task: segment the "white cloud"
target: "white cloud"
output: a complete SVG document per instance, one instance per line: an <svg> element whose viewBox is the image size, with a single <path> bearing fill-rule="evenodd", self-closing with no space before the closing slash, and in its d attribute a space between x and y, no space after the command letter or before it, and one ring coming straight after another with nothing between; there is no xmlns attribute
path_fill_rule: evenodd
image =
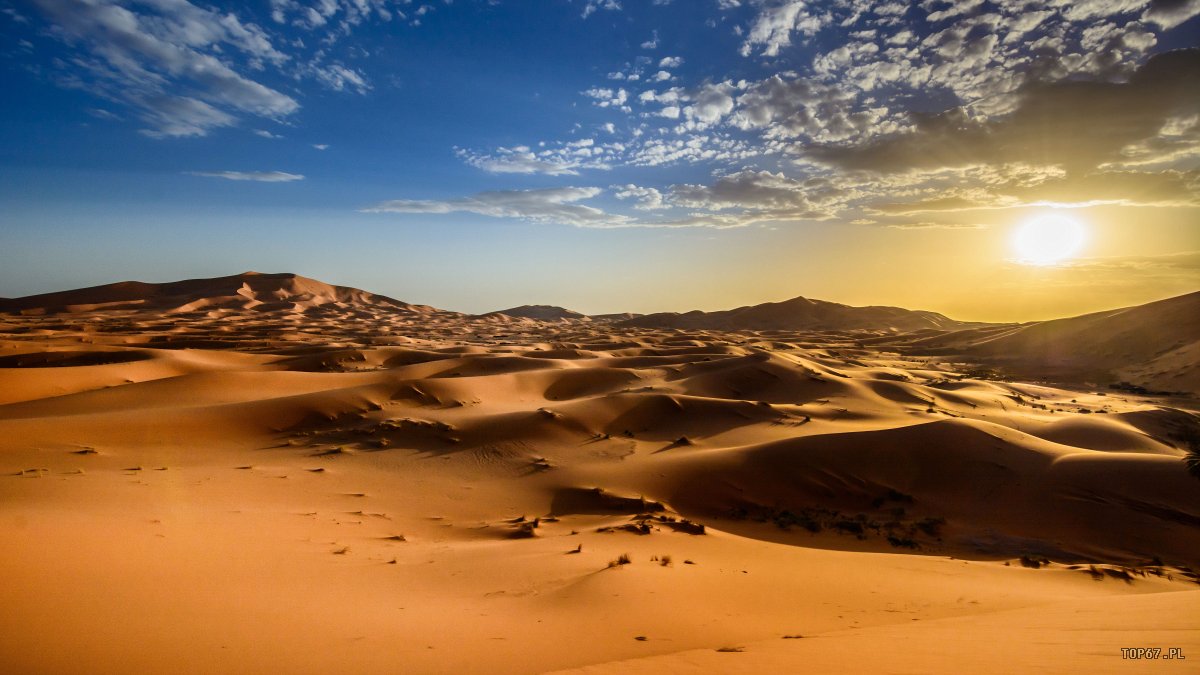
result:
<svg viewBox="0 0 1200 675"><path fill-rule="evenodd" d="M615 197L622 200L635 200L634 208L641 210L658 210L668 208L664 201L663 195L658 189L647 187L642 187L632 184L612 186Z"/></svg>
<svg viewBox="0 0 1200 675"><path fill-rule="evenodd" d="M582 17L586 19L590 15L600 9L607 10L621 10L622 8L618 0L586 0L584 8L582 12Z"/></svg>
<svg viewBox="0 0 1200 675"><path fill-rule="evenodd" d="M310 3L299 0L270 0L272 19L278 23L287 23L293 26L309 30L321 29L327 31L332 38L348 35L353 28L373 18L387 22L397 17L403 20L407 16L388 0L316 0ZM426 12L417 12L417 16Z"/></svg>
<svg viewBox="0 0 1200 675"><path fill-rule="evenodd" d="M742 55L750 55L756 47L761 47L761 53L765 56L777 56L782 49L790 45L792 33L799 33L804 36L813 36L828 22L828 13L809 13L807 0L753 0L759 8L759 13L749 29L741 50Z"/></svg>
<svg viewBox="0 0 1200 675"><path fill-rule="evenodd" d="M233 116L206 103L193 98L162 95L141 96L133 95L129 100L141 109L141 114L144 120L150 123L150 127L141 131L144 135L154 138L205 136L211 129L232 126L237 122Z"/></svg>
<svg viewBox="0 0 1200 675"><path fill-rule="evenodd" d="M583 92L584 95L590 97L596 101L595 105L603 108L607 107L624 108L628 98L628 92L623 88L612 89L610 88L592 88Z"/></svg>
<svg viewBox="0 0 1200 675"><path fill-rule="evenodd" d="M488 154L464 149L456 149L456 154L468 164L491 173L563 175L577 175L581 169L608 170L626 148L622 143L607 143L597 144L593 138L554 144L534 150L527 146L499 147ZM614 126L609 133L616 131Z"/></svg>
<svg viewBox="0 0 1200 675"><path fill-rule="evenodd" d="M290 182L302 180L306 177L299 174L288 173L278 171L260 172L219 171L215 172L187 172L191 175L238 181L271 182Z"/></svg>
<svg viewBox="0 0 1200 675"><path fill-rule="evenodd" d="M732 112L734 103L733 96L735 89L731 82L722 82L703 85L698 89L688 95L692 103L689 114L706 123L712 123L717 121Z"/></svg>
<svg viewBox="0 0 1200 675"><path fill-rule="evenodd" d="M312 77L322 85L334 91L354 90L358 93L364 93L371 88L365 75L359 71L354 70L341 64L322 65L318 63L309 63L301 70Z"/></svg>
<svg viewBox="0 0 1200 675"><path fill-rule="evenodd" d="M280 65L289 58L274 48L263 29L241 21L233 14L222 14L179 0L156 0L135 5L136 11L111 0L33 0L54 26L50 34L80 51L74 62L90 76L85 86L79 78L70 82L97 95L134 106L151 126L144 132L152 137L195 136L235 123L234 111L274 119L290 115L300 107L294 99L237 71L226 50L243 53L251 71L265 63Z"/></svg>

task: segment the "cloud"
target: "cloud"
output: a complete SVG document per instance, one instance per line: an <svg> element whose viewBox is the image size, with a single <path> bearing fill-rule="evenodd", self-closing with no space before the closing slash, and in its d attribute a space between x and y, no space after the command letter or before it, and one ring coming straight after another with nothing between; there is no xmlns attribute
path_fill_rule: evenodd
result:
<svg viewBox="0 0 1200 675"><path fill-rule="evenodd" d="M813 36L826 24L828 13L809 13L807 0L751 0L759 9L758 15L749 28L740 53L748 57L756 48L761 47L761 54L765 56L777 56L781 50L791 44L792 33L799 33L804 36Z"/></svg>
<svg viewBox="0 0 1200 675"><path fill-rule="evenodd" d="M713 210L722 210L735 208L768 211L811 214L814 210L806 196L804 182L789 178L780 173L765 171L744 170L718 178L712 185L681 184L673 186L670 191L672 202L683 206Z"/></svg>
<svg viewBox="0 0 1200 675"><path fill-rule="evenodd" d="M621 10L622 6L618 0L586 0L581 16L585 19L593 13L600 9L607 10Z"/></svg>
<svg viewBox="0 0 1200 675"><path fill-rule="evenodd" d="M674 87L661 92L646 90L639 95L638 100L642 103L660 103L665 105L656 114L662 117L673 119L684 118L688 123L683 129L691 131L701 130L717 124L733 111L736 87L730 80L720 82L708 82L692 88Z"/></svg>
<svg viewBox="0 0 1200 675"><path fill-rule="evenodd" d="M823 218L827 214L809 210L802 196L767 198L760 194L756 203L751 195L746 203L734 202L733 190L721 184L711 188L688 185L671 187L669 200L659 189L630 184L612 187L617 199L637 201L633 208L644 211L661 211L683 207L696 209L682 214L643 218L607 212L580 202L598 197L604 190L594 187L569 187L481 192L471 196L445 200L392 200L362 210L371 213L443 214L469 213L498 218L510 218L533 222L591 228L736 228L766 222Z"/></svg>
<svg viewBox="0 0 1200 675"><path fill-rule="evenodd" d="M642 187L632 184L612 186L616 198L623 200L635 200L634 208L641 210L656 210L668 208L664 201L663 195L658 189L649 187Z"/></svg>
<svg viewBox="0 0 1200 675"><path fill-rule="evenodd" d="M302 68L302 72L310 76L323 86L334 91L343 91L352 90L361 94L369 90L371 86L362 72L349 68L341 64L322 65L315 62L306 65Z"/></svg>
<svg viewBox="0 0 1200 675"><path fill-rule="evenodd" d="M583 94L595 100L595 105L603 108L608 107L620 108L628 110L625 106L628 99L628 93L626 89L622 88L613 89L596 87L584 91Z"/></svg>
<svg viewBox="0 0 1200 675"><path fill-rule="evenodd" d="M237 122L233 116L202 101L193 98L164 95L152 95L148 96L132 95L129 101L140 107L143 119L151 124L150 128L140 130L144 135L154 138L205 136L211 129L232 126Z"/></svg>
<svg viewBox="0 0 1200 675"><path fill-rule="evenodd" d="M374 213L442 214L461 212L500 218L514 218L539 223L562 224L580 227L627 227L633 220L625 216L611 214L579 202L598 196L603 190L593 187L559 187L549 188L482 192L468 197L446 200L391 200L363 210Z"/></svg>
<svg viewBox="0 0 1200 675"><path fill-rule="evenodd" d="M1172 28L1200 14L1200 0L1151 0L1143 16L1144 21L1154 23L1164 28Z"/></svg>
<svg viewBox="0 0 1200 675"><path fill-rule="evenodd" d="M860 207L872 213L895 214L919 214L1013 208L1035 205L1070 206L1074 207L1104 205L1175 207L1200 207L1200 170L1168 170L1152 172L1120 171L1103 171L1076 173L1022 164L910 172L893 176L876 176L848 189L864 196L856 202Z"/></svg>
<svg viewBox="0 0 1200 675"><path fill-rule="evenodd" d="M296 0L270 0L272 19L278 23L290 23L295 26L310 29L328 26L335 26L344 31L374 16L389 22L396 15L403 17L403 13L390 9L387 0L318 0L311 4Z"/></svg>
<svg viewBox="0 0 1200 675"><path fill-rule="evenodd" d="M122 119L122 117L110 111L99 108L86 108L85 111L90 115L98 119L109 121L118 121Z"/></svg>
<svg viewBox="0 0 1200 675"><path fill-rule="evenodd" d="M581 169L607 170L625 148L624 144L616 143L597 144L594 139L581 139L575 141L560 143L534 150L527 146L500 147L489 153L482 153L458 148L455 153L467 164L491 173L510 174L542 174L555 176L577 175Z"/></svg>
<svg viewBox="0 0 1200 675"><path fill-rule="evenodd" d="M218 171L216 172L188 172L190 175L217 178L236 181L247 181L277 183L303 180L305 176L298 174L289 173L277 171L261 172Z"/></svg>
<svg viewBox="0 0 1200 675"><path fill-rule="evenodd" d="M564 175L577 175L583 170L609 170L618 165L649 167L705 161L724 162L744 159L760 154L746 142L718 135L697 133L670 138L638 136L630 140L601 142L590 139L562 142L540 142L535 148L528 146L500 147L488 152L456 148L456 155L469 165L493 173ZM604 129L610 133L617 132L617 127L604 125ZM675 109L676 119L681 114ZM671 114L670 107L663 112Z"/></svg>
<svg viewBox="0 0 1200 675"><path fill-rule="evenodd" d="M775 75L750 85L738 96L732 118L733 125L745 130L762 130L767 138L789 139L796 138L820 142L830 142L851 139L862 139L898 130L901 124L886 107L878 106L863 109L857 103L855 95L842 87L804 78L789 78Z"/></svg>
<svg viewBox="0 0 1200 675"><path fill-rule="evenodd" d="M827 145L804 148L800 152L839 167L887 173L922 168L1033 161L1078 171L1092 169L1107 160L1118 159L1124 147L1153 138L1173 116L1200 113L1200 49L1186 49L1155 55L1126 82L1071 81L1029 85L1021 93L1018 106L1011 114L996 120L975 120L960 108L927 117L915 116L915 130L861 144Z"/></svg>
<svg viewBox="0 0 1200 675"><path fill-rule="evenodd" d="M250 71L267 63L280 65L289 58L274 48L263 29L241 21L233 14L222 14L179 0L152 0L129 8L108 0L33 0L38 8L53 24L50 34L80 52L73 62L89 76L86 86L81 77L66 81L102 97L123 102L141 111L143 119L151 125L144 132L153 137L191 136L204 135L212 129L234 124L234 112L275 119L291 115L300 105L289 96L260 83L235 70L229 51L244 55Z"/></svg>
<svg viewBox="0 0 1200 675"><path fill-rule="evenodd" d="M997 191L1017 198L1026 203L1113 204L1148 206L1200 206L1200 170L1195 169L1188 171L1167 170L1158 172L1113 171L1071 175L1048 179L1033 185L1013 187L1001 186Z"/></svg>

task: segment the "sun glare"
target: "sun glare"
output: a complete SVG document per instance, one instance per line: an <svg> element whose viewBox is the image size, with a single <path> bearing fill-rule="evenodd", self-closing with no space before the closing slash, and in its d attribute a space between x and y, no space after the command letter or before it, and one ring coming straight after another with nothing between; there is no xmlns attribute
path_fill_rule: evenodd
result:
<svg viewBox="0 0 1200 675"><path fill-rule="evenodd" d="M1086 229L1080 222L1065 216L1056 214L1049 214L1036 217L1020 226L1015 235L1013 242L1019 262L1026 265L1045 266L1057 264L1074 256L1081 248L1086 238Z"/></svg>

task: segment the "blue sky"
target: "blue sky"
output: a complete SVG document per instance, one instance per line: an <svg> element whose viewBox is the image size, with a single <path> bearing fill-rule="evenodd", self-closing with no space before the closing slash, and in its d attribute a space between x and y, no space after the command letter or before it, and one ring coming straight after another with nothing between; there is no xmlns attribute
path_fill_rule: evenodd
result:
<svg viewBox="0 0 1200 675"><path fill-rule="evenodd" d="M1037 318L1195 290L1200 268L1200 0L929 0L914 4L883 0L273 0L232 5L181 0L25 0L0 6L0 293L13 296L133 278L155 281L256 270L289 271L451 309L478 311L544 301L591 312L715 309L804 295L858 304L887 303L941 310L965 318ZM1006 243L1013 227L1048 210L1069 210L1093 235L1080 258L1053 270L1022 270ZM1002 290L1002 300L980 304L982 285Z"/></svg>

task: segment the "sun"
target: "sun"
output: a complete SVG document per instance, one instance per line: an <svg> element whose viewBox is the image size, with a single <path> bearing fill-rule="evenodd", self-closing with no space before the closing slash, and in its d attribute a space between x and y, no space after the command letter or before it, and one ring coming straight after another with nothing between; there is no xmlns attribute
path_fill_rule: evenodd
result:
<svg viewBox="0 0 1200 675"><path fill-rule="evenodd" d="M1074 256L1084 244L1087 234L1086 228L1079 222L1066 216L1057 214L1045 214L1037 217L1019 226L1012 241L1020 263L1037 266L1048 266L1057 264Z"/></svg>

